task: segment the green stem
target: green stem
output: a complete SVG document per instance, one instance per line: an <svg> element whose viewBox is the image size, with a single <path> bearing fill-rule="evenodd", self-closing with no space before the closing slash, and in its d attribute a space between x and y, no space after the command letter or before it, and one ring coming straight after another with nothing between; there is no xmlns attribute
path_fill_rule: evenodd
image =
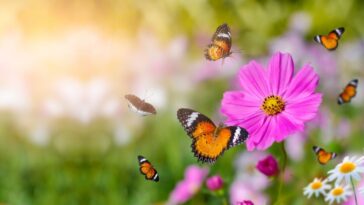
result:
<svg viewBox="0 0 364 205"><path fill-rule="evenodd" d="M352 177L350 177L351 184L353 189L355 201L355 204L358 205L356 192L354 184Z"/></svg>
<svg viewBox="0 0 364 205"><path fill-rule="evenodd" d="M277 198L275 203L273 204L277 205L276 204L278 205L281 197L281 193L283 188L284 178L285 170L287 162L287 153L285 147L285 143L284 140L281 144L281 150L283 154L283 160L280 173L279 180L279 185Z"/></svg>

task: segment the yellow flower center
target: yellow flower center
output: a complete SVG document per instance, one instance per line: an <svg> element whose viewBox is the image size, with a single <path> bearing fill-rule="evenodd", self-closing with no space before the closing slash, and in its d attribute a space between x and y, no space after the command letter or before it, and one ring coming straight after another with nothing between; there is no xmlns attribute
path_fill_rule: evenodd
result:
<svg viewBox="0 0 364 205"><path fill-rule="evenodd" d="M284 110L285 106L285 104L281 97L272 95L265 98L261 107L261 108L267 115L271 116L276 115L280 113Z"/></svg>
<svg viewBox="0 0 364 205"><path fill-rule="evenodd" d="M333 196L340 196L344 191L342 187L337 187L335 188L331 191L331 192Z"/></svg>
<svg viewBox="0 0 364 205"><path fill-rule="evenodd" d="M311 188L314 190L320 189L322 186L322 185L321 181L316 181L311 183Z"/></svg>
<svg viewBox="0 0 364 205"><path fill-rule="evenodd" d="M352 162L346 162L344 163L340 166L339 171L342 173L346 173L344 174L348 173L353 172L351 171L355 170L356 166L357 165Z"/></svg>

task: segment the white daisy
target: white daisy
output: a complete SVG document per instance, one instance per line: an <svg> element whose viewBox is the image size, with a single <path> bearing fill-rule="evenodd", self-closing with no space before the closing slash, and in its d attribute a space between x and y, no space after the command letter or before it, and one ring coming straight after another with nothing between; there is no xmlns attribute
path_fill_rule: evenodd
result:
<svg viewBox="0 0 364 205"><path fill-rule="evenodd" d="M344 186L336 184L334 188L328 192L325 198L325 202L326 201L330 204L331 204L335 201L337 202L335 203L340 203L342 201L346 201L347 199L347 197L351 196L353 193L349 185Z"/></svg>
<svg viewBox="0 0 364 205"><path fill-rule="evenodd" d="M321 194L325 196L326 194L326 190L327 190L331 189L331 186L327 184L327 179L326 179L322 181L321 179L315 178L313 182L312 182L307 186L304 189L304 195L308 197L309 199L314 193L316 198L317 197Z"/></svg>
<svg viewBox="0 0 364 205"><path fill-rule="evenodd" d="M355 156L350 158L348 156L344 158L343 162L337 165L334 169L329 171L328 181L332 181L336 179L336 184L339 184L344 178L349 185L351 178L356 180L360 180L360 174L364 172L364 166L363 161L364 163L364 157L360 157L357 160Z"/></svg>

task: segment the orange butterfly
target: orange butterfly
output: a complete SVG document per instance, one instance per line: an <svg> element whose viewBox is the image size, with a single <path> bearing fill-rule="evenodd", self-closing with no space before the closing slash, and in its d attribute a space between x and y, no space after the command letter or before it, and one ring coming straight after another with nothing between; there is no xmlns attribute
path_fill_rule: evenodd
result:
<svg viewBox="0 0 364 205"><path fill-rule="evenodd" d="M313 150L315 153L317 157L318 162L323 165L327 164L330 160L335 158L337 155L336 153L332 152L327 152L322 148L317 146L313 146Z"/></svg>
<svg viewBox="0 0 364 205"><path fill-rule="evenodd" d="M314 38L314 40L324 46L326 49L331 50L335 50L338 46L338 41L341 37L345 31L344 27L340 27L333 30L327 35L316 35Z"/></svg>
<svg viewBox="0 0 364 205"><path fill-rule="evenodd" d="M142 156L138 156L138 160L140 168L141 169L139 169L142 174L145 175L145 179L150 180L152 180L158 182L159 180L159 176L157 172L152 165L147 159Z"/></svg>
<svg viewBox="0 0 364 205"><path fill-rule="evenodd" d="M338 104L341 105L345 103L346 103L350 102L352 98L356 96L358 83L358 79L353 79L347 84L342 93L341 92L338 98Z"/></svg>
<svg viewBox="0 0 364 205"><path fill-rule="evenodd" d="M206 59L214 61L221 59L219 58L224 58L229 56L232 52L230 51L232 43L230 29L227 24L221 24L217 29L212 38L212 42L208 46L206 50L205 51L205 55Z"/></svg>
<svg viewBox="0 0 364 205"><path fill-rule="evenodd" d="M187 133L192 139L192 143L191 147L194 154L198 159L198 161L213 163L217 160L217 158L223 154L225 150L240 144L244 143L248 136L247 132L244 128L237 126L229 126L219 125L217 128L215 125L209 118L202 114L194 110L185 108L182 108L177 111L177 117Z"/></svg>

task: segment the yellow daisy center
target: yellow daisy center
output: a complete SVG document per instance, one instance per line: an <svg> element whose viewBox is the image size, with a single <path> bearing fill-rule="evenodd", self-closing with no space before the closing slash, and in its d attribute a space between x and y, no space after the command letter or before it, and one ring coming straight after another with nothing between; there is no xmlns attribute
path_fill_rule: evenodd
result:
<svg viewBox="0 0 364 205"><path fill-rule="evenodd" d="M340 166L339 170L340 172L346 174L351 172L356 169L356 164L355 164L352 162L345 162Z"/></svg>
<svg viewBox="0 0 364 205"><path fill-rule="evenodd" d="M285 106L285 104L281 97L272 95L265 98L261 107L261 108L267 115L271 116L276 115L280 113L284 110Z"/></svg>
<svg viewBox="0 0 364 205"><path fill-rule="evenodd" d="M322 186L322 185L321 181L314 181L316 182L312 182L311 185L311 189L316 190L321 188Z"/></svg>
<svg viewBox="0 0 364 205"><path fill-rule="evenodd" d="M334 188L331 192L333 196L339 196L343 194L344 190L342 187L338 187Z"/></svg>

